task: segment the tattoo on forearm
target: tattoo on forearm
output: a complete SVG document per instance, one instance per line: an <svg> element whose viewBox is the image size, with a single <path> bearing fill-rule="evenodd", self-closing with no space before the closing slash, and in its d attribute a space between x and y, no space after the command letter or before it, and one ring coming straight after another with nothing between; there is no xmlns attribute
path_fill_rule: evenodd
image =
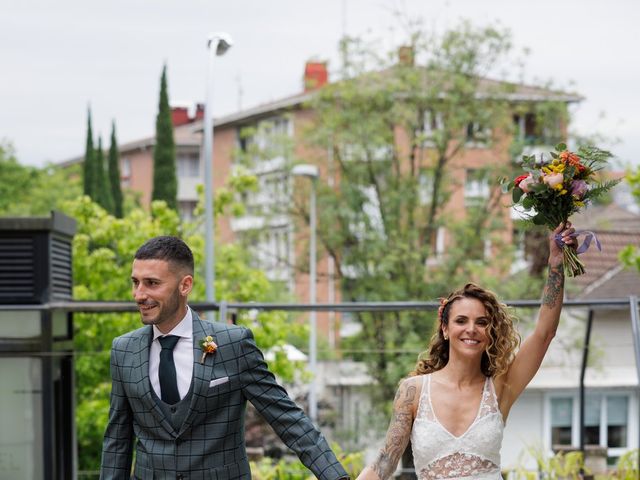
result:
<svg viewBox="0 0 640 480"><path fill-rule="evenodd" d="M395 469L404 451L408 442L413 421L412 407L416 394L417 390L415 386L407 386L401 385L396 394L394 401L394 413L387 432L385 445L381 450L377 458L372 467L380 479L385 479L390 477Z"/></svg>
<svg viewBox="0 0 640 480"><path fill-rule="evenodd" d="M556 307L558 301L562 302L562 295L564 283L564 271L562 266L557 266L553 267L550 267L547 281L543 295L542 304L550 308Z"/></svg>

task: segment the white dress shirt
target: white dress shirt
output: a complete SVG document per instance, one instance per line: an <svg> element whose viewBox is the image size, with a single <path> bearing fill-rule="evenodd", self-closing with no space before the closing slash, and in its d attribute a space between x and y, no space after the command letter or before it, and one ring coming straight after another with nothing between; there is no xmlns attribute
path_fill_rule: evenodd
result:
<svg viewBox="0 0 640 480"><path fill-rule="evenodd" d="M173 355L176 372L177 383L179 394L181 399L185 397L190 388L192 378L194 358L193 345L193 335L192 312L188 306L186 316L166 335L175 335L180 337L173 351ZM150 347L149 366L149 374L152 387L159 398L162 398L158 374L160 358L161 346L158 338L165 335L153 324L154 337Z"/></svg>

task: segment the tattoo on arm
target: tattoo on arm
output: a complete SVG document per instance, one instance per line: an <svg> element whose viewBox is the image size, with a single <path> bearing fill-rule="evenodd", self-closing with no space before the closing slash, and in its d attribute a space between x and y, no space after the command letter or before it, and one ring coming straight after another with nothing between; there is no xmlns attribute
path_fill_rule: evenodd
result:
<svg viewBox="0 0 640 480"><path fill-rule="evenodd" d="M387 432L385 445L381 450L377 458L372 467L380 479L385 479L390 477L393 473L408 443L413 422L413 414L412 407L416 397L417 389L414 385L407 385L404 381L398 389L394 401L394 410L392 419Z"/></svg>
<svg viewBox="0 0 640 480"><path fill-rule="evenodd" d="M555 267L550 267L547 281L543 295L542 304L550 308L555 307L559 300L561 303L564 281L564 271L562 266L553 266Z"/></svg>

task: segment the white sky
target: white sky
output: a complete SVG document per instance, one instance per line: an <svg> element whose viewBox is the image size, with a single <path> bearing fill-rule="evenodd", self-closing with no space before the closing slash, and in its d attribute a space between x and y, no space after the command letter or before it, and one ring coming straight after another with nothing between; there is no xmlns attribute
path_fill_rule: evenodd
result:
<svg viewBox="0 0 640 480"><path fill-rule="evenodd" d="M481 26L497 21L512 31L516 47L532 49L526 64L527 79L548 79L587 97L574 111L573 129L583 133L598 131L621 142L609 146L621 160L640 164L640 104L637 93L640 83L640 45L638 27L640 20L640 1L630 0L271 0L59 0L0 0L0 139L12 142L22 163L41 165L48 161L60 161L83 154L86 131L86 107L91 104L95 132L108 142L111 120L115 119L120 144L153 134L162 64L167 61L170 101L204 101L207 62L206 39L210 31L227 31L236 43L226 55L215 60L214 116L227 113L300 92L304 62L310 58L329 60L331 71L338 68L337 44L344 31L353 36L370 32L386 41L389 47L402 41L402 36L389 27L399 27L390 11L395 7L426 20L426 25L440 31L465 18Z"/></svg>

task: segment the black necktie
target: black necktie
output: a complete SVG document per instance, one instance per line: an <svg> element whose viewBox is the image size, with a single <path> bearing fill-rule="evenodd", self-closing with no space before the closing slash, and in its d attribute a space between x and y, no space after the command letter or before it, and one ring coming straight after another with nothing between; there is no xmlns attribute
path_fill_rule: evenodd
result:
<svg viewBox="0 0 640 480"><path fill-rule="evenodd" d="M177 384L176 370L173 357L173 350L180 337L172 335L161 337L158 338L162 348L160 355L159 372L158 370L161 395L161 399L167 404L172 405L180 401L180 397Z"/></svg>

